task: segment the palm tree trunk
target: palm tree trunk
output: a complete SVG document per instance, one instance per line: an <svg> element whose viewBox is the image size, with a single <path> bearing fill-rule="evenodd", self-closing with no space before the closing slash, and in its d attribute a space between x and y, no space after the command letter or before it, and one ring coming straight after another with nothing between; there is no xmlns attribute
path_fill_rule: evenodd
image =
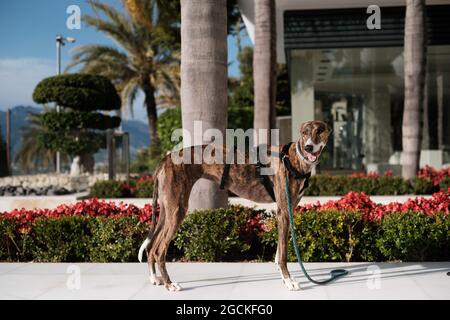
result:
<svg viewBox="0 0 450 320"><path fill-rule="evenodd" d="M429 90L428 83L428 73L426 72L424 88L423 101L423 115L422 119L423 123L422 128L422 135L421 148L422 150L426 150L430 149L430 127L429 123L430 121L429 112L430 114L429 104L428 99L429 101L428 94Z"/></svg>
<svg viewBox="0 0 450 320"><path fill-rule="evenodd" d="M203 139L201 135L206 129L215 128L224 133L227 125L227 13L226 0L181 0L181 101L183 129L188 130L196 140L189 141L184 137L184 146L211 142ZM217 184L201 178L195 185L191 193L189 204L189 210L223 207L227 207L227 192L219 189ZM198 133L197 137L194 137L194 121L201 121L203 131Z"/></svg>
<svg viewBox="0 0 450 320"><path fill-rule="evenodd" d="M410 179L414 177L419 169L420 151L421 135L420 120L424 94L424 89L426 69L426 51L425 0L406 0L406 7L404 53L405 100L402 129L403 133L402 141L403 145L402 174L403 178Z"/></svg>
<svg viewBox="0 0 450 320"><path fill-rule="evenodd" d="M437 99L437 123L438 121L437 127L438 135L437 133L438 139L438 149L442 150L444 145L444 115L443 92L443 72L439 71L436 76Z"/></svg>
<svg viewBox="0 0 450 320"><path fill-rule="evenodd" d="M159 146L159 138L157 132L157 109L155 95L155 91L152 85L147 81L143 81L142 88L144 92L145 98L145 103L147 114L149 128L150 144L150 148L153 149Z"/></svg>
<svg viewBox="0 0 450 320"><path fill-rule="evenodd" d="M254 92L254 102L255 106L254 113L254 129L259 141L263 138L259 136L258 129L269 129L274 128L275 124L276 83L276 41L275 4L275 0L259 0L255 2L255 42L253 58ZM268 131L267 138L270 138L270 131Z"/></svg>

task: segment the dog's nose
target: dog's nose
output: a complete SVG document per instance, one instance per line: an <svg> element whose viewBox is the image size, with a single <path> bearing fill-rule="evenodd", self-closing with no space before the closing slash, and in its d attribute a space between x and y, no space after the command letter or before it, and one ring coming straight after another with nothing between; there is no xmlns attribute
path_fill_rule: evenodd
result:
<svg viewBox="0 0 450 320"><path fill-rule="evenodd" d="M306 145L305 147L305 151L311 153L313 150L313 145Z"/></svg>

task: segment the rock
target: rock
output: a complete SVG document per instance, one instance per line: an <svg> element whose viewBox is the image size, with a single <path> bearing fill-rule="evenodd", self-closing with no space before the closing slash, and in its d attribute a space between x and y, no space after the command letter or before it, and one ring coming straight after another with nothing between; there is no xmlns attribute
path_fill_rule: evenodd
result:
<svg viewBox="0 0 450 320"><path fill-rule="evenodd" d="M58 195L64 195L69 193L67 189L63 188L59 188L55 190L55 194Z"/></svg>
<svg viewBox="0 0 450 320"><path fill-rule="evenodd" d="M57 191L53 188L49 188L46 192L47 197L48 196L52 196L57 195L56 192Z"/></svg>
<svg viewBox="0 0 450 320"><path fill-rule="evenodd" d="M22 196L27 194L26 193L26 192L24 188L22 187L18 187L18 189L17 187L15 191L16 195Z"/></svg>

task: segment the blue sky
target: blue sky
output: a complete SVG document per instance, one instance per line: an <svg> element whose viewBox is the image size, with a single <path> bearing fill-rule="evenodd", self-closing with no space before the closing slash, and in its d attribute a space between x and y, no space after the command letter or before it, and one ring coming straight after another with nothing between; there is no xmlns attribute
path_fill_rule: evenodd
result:
<svg viewBox="0 0 450 320"><path fill-rule="evenodd" d="M62 59L63 71L65 65L70 59L70 49L79 45L93 43L114 45L114 42L94 29L82 25L80 30L71 30L66 27L66 21L69 16L66 12L67 7L71 5L79 5L82 14L94 14L85 0L18 0L10 1L0 0L0 111L18 105L35 105L31 97L34 86L43 78L54 75L56 71L56 58L55 35L61 34L67 37L76 37L76 43L66 45L62 50ZM234 76L239 75L238 64L236 60L237 49L234 37L228 37L229 59L229 75ZM142 107L143 100L140 96L134 104L135 119L143 119L144 111ZM242 40L242 46L252 45L244 30ZM103 0L120 8L122 0Z"/></svg>

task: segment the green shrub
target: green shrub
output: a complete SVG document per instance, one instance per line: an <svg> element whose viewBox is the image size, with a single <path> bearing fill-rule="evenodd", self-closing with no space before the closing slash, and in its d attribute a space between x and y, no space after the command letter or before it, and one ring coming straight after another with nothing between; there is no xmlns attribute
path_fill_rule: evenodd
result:
<svg viewBox="0 0 450 320"><path fill-rule="evenodd" d="M102 76L85 74L67 74L46 78L39 82L33 93L33 98L35 102L44 104L53 102L65 108L60 112L47 110L38 116L42 128L36 136L37 143L43 148L74 156L92 155L104 146L105 137L102 131L120 126L121 119L115 115L111 117L98 112L91 112L95 110L118 110L122 103L113 84L106 78Z"/></svg>
<svg viewBox="0 0 450 320"><path fill-rule="evenodd" d="M91 154L97 152L100 148L104 147L104 134L97 132L84 132L78 136L74 136L72 132L54 132L47 130L37 134L36 139L38 144L43 148L51 150L58 150L65 154L74 155L80 155L84 153Z"/></svg>
<svg viewBox="0 0 450 320"><path fill-rule="evenodd" d="M42 123L47 129L53 132L61 132L73 130L77 130L82 128L103 130L117 128L121 122L121 118L116 116L110 116L97 112L86 112L74 111L69 109L59 112L53 110L45 112L41 115Z"/></svg>
<svg viewBox="0 0 450 320"><path fill-rule="evenodd" d="M137 180L133 179L128 181L129 182L112 180L98 181L90 188L90 197L101 198L151 198L153 195L153 180L146 178L142 178Z"/></svg>
<svg viewBox="0 0 450 320"><path fill-rule="evenodd" d="M244 230L246 223L257 212L250 209L246 209L242 207L231 207L226 209L221 209L198 211L187 215L175 238L175 246L183 252L183 256L189 260L212 261L218 261L234 259L238 256L242 257L242 253L250 251L252 240L248 235L249 233ZM247 234L244 238L240 235Z"/></svg>
<svg viewBox="0 0 450 320"><path fill-rule="evenodd" d="M448 261L450 258L450 221L448 215L443 214L431 215L411 212L409 213L396 213L390 214L384 217L381 223L380 230L380 235L377 237L376 244L380 251L387 260L416 261L435 260L441 260Z"/></svg>
<svg viewBox="0 0 450 320"><path fill-rule="evenodd" d="M422 178L416 177L411 181L412 187L412 194L431 194L434 192L438 191L438 187L433 186L431 179L427 178Z"/></svg>
<svg viewBox="0 0 450 320"><path fill-rule="evenodd" d="M362 214L357 212L348 212L344 213L333 210L321 212L309 211L305 213L294 215L294 223L297 241L303 260L307 262L334 261L364 261L376 259L377 254L373 252L373 226L369 223L365 223L362 218ZM278 240L278 235L276 219L272 218L270 231L262 235L262 242L274 248L275 248ZM289 239L288 261L297 261L292 243L292 239Z"/></svg>
<svg viewBox="0 0 450 320"><path fill-rule="evenodd" d="M137 251L148 230L148 225L139 222L139 217L119 217L115 218L80 216L68 216L63 218L39 219L35 222L30 234L21 234L22 240L18 242L26 246L26 255L20 252L21 248L3 249L3 240L0 255L1 260L13 261L19 259L23 261L31 260L41 262L136 262ZM0 219L0 230L3 231L4 224ZM11 251L16 252L13 256Z"/></svg>
<svg viewBox="0 0 450 320"><path fill-rule="evenodd" d="M15 218L2 218L0 215L0 261L7 261L11 262L16 261L27 261L31 259L31 256L28 251L29 240L29 236L25 233L18 230L17 226L20 225L19 220Z"/></svg>
<svg viewBox="0 0 450 320"><path fill-rule="evenodd" d="M44 79L38 83L33 93L33 100L38 103L43 103L56 102L59 106L68 107L81 111L92 111L97 109L104 110L118 110L121 106L120 98L113 84L106 78L102 76L85 74L65 74Z"/></svg>
<svg viewBox="0 0 450 320"><path fill-rule="evenodd" d="M55 219L39 219L35 222L31 232L31 238L30 253L34 260L40 262L86 262L90 261L90 240L92 235L89 223L90 218L85 216L68 216Z"/></svg>
<svg viewBox="0 0 450 320"><path fill-rule="evenodd" d="M370 186L367 194L376 195L399 195L411 193L411 188L410 184L401 177L391 176L381 176L375 179L366 179L370 181ZM417 194L422 194L425 192L417 189Z"/></svg>
<svg viewBox="0 0 450 320"><path fill-rule="evenodd" d="M439 188L442 189L447 190L450 186L450 177L444 177L440 182L439 184Z"/></svg>
<svg viewBox="0 0 450 320"><path fill-rule="evenodd" d="M294 220L298 243L304 261L422 261L427 260L446 261L450 259L450 220L447 214L428 215L420 213L394 213L386 215L379 221L366 221L359 212L340 212L333 210L319 212L311 211L295 214ZM150 226L140 222L138 215L110 217L94 216L68 216L57 218L38 218L32 225L28 224L23 229L19 218L0 218L0 261L78 262L136 262L137 251ZM265 212L233 205L231 208L199 211L187 215L172 244L179 250L172 252L171 258L195 261L273 260L277 242L276 218L269 216L265 217ZM289 238L288 261L297 261Z"/></svg>
<svg viewBox="0 0 450 320"><path fill-rule="evenodd" d="M153 181L151 180L143 180L141 181L137 181L136 186L136 197L141 198L152 198L153 196Z"/></svg>
<svg viewBox="0 0 450 320"><path fill-rule="evenodd" d="M91 217L89 226L92 234L90 241L90 249L89 260L93 262L135 262L137 258L137 251L146 235L148 231L148 225L140 223L138 216L132 217L111 218L99 217L93 220Z"/></svg>
<svg viewBox="0 0 450 320"><path fill-rule="evenodd" d="M152 172L150 156L150 152L149 148L142 148L137 151L137 152L134 158L131 162L130 167L130 171L134 173L143 174L148 174Z"/></svg>
<svg viewBox="0 0 450 320"><path fill-rule="evenodd" d="M161 148L163 153L172 150L174 146L178 143L182 141L182 140L174 142L171 139L173 131L182 127L181 118L181 108L176 108L172 109L168 109L158 117L157 130L160 141Z"/></svg>
<svg viewBox="0 0 450 320"><path fill-rule="evenodd" d="M317 175L312 177L311 176L309 187L305 190L305 195L310 196L321 196L344 195L351 191L358 192L363 192L369 195L388 195L407 194L412 192L412 189L409 183L400 177L390 176L382 176L375 178L366 178L346 176ZM414 190L418 194L430 194L429 189L419 186Z"/></svg>
<svg viewBox="0 0 450 320"><path fill-rule="evenodd" d="M121 198L129 196L127 193L127 189L124 187L124 183L122 181L108 180L103 181L97 181L90 189L90 197L103 198Z"/></svg>

